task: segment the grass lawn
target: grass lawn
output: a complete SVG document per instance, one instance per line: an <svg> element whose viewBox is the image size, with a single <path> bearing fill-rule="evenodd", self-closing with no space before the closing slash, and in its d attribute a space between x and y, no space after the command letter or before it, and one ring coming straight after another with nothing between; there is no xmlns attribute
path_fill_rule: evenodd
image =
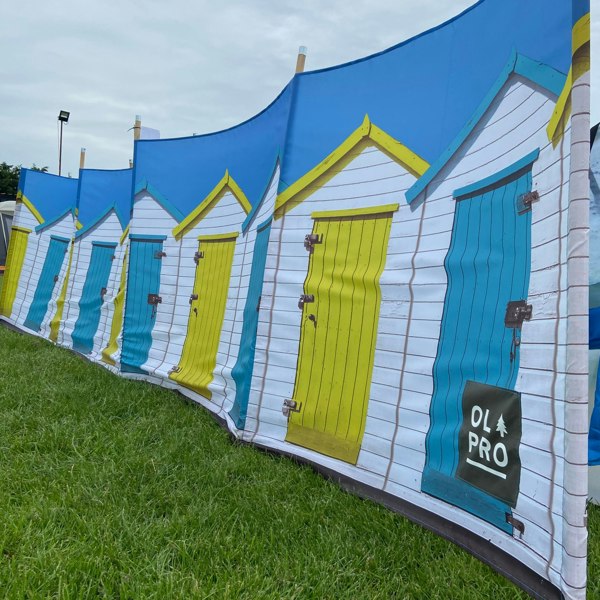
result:
<svg viewBox="0 0 600 600"><path fill-rule="evenodd" d="M313 473L311 469L233 442L205 411L171 392L144 383L127 381L46 342L0 327L0 588L5 598L239 598L448 599L476 598L513 599L527 596L464 551L377 505L353 496ZM597 568L600 563L600 512L594 508L590 513L591 597L600 597Z"/></svg>

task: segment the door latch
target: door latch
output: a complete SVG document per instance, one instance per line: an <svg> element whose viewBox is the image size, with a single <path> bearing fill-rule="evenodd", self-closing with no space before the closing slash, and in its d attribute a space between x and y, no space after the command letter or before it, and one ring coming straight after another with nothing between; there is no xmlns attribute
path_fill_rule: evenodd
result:
<svg viewBox="0 0 600 600"><path fill-rule="evenodd" d="M285 399L283 403L282 411L283 415L289 418L292 413L299 413L302 407L302 403L300 401L299 405L296 401L289 399Z"/></svg>
<svg viewBox="0 0 600 600"><path fill-rule="evenodd" d="M262 295L258 297L257 308L256 306L256 311L259 312L260 310Z"/></svg>
<svg viewBox="0 0 600 600"><path fill-rule="evenodd" d="M506 522L509 524L520 533L520 537L522 538L525 531L525 526L524 522L520 520L515 518L511 513L505 513Z"/></svg>
<svg viewBox="0 0 600 600"><path fill-rule="evenodd" d="M516 357L516 351L521 342L520 338L516 332L521 330L524 321L530 321L532 317L532 304L527 304L527 300L508 301L505 316L505 327L513 329L510 357L510 361L513 362Z"/></svg>
<svg viewBox="0 0 600 600"><path fill-rule="evenodd" d="M53 279L54 283L58 282L59 276L57 275L55 275Z"/></svg>
<svg viewBox="0 0 600 600"><path fill-rule="evenodd" d="M162 258L167 256L166 252L162 251L156 251L154 254L154 258L157 259L162 259Z"/></svg>
<svg viewBox="0 0 600 600"><path fill-rule="evenodd" d="M319 235L320 234L306 234L304 241L304 246L307 251L312 254L314 251L314 246L317 244L321 244L323 240L323 234Z"/></svg>
<svg viewBox="0 0 600 600"><path fill-rule="evenodd" d="M168 375L170 375L174 373L178 373L181 371L181 367L177 366L173 366L168 372Z"/></svg>
<svg viewBox="0 0 600 600"><path fill-rule="evenodd" d="M148 300L147 300L149 305L152 305L152 309L151 318L154 319L156 315L157 311L157 305L162 302L162 297L161 297L157 294L148 294Z"/></svg>
<svg viewBox="0 0 600 600"><path fill-rule="evenodd" d="M540 196L537 190L533 190L522 194L517 197L517 211L519 215L523 214L527 212L531 211L533 202L539 201Z"/></svg>
<svg viewBox="0 0 600 600"><path fill-rule="evenodd" d="M189 300L189 304L191 305L193 301L198 300L198 294L191 294Z"/></svg>
<svg viewBox="0 0 600 600"><path fill-rule="evenodd" d="M194 257L194 261L197 265L199 261L199 260L204 258L204 252L203 252L197 251L199 252L195 252Z"/></svg>
<svg viewBox="0 0 600 600"><path fill-rule="evenodd" d="M100 291L100 296L103 301L105 294L107 293L107 289L106 287L102 287Z"/></svg>
<svg viewBox="0 0 600 600"><path fill-rule="evenodd" d="M315 295L309 294L302 294L298 302L298 309L303 310L304 305L308 303L312 303L315 301L314 296Z"/></svg>

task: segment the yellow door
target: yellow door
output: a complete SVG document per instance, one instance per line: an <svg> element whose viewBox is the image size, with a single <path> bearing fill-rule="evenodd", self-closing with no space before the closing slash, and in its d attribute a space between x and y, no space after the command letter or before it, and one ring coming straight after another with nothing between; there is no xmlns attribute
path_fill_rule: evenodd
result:
<svg viewBox="0 0 600 600"><path fill-rule="evenodd" d="M208 387L213 377L221 331L224 319L232 265L236 242L237 233L215 236L200 236L199 250L194 257L197 263L193 293L190 299L190 310L187 333L179 366L170 373L170 378L210 399L211 393Z"/></svg>
<svg viewBox="0 0 600 600"><path fill-rule="evenodd" d="M11 317L13 304L15 299L21 272L27 248L28 236L31 230L15 226L11 227L11 234L7 256L6 265L6 270L3 278L2 289L0 295L0 313L8 317Z"/></svg>
<svg viewBox="0 0 600 600"><path fill-rule="evenodd" d="M299 306L302 311L300 342L294 393L290 407L286 441L315 450L323 454L356 464L365 427L376 341L380 302L379 280L384 267L393 212L398 209L398 204L379 207L313 214L314 224L312 235L307 237L305 247L311 253L308 272Z"/></svg>

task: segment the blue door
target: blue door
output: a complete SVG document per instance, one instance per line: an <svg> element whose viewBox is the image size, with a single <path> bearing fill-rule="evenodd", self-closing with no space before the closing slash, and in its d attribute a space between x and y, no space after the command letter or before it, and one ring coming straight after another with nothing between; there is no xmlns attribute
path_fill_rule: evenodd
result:
<svg viewBox="0 0 600 600"><path fill-rule="evenodd" d="M229 413L238 429L244 429L253 370L260 303L270 230L271 218L268 221L258 226L253 255L248 293L243 316L243 323L238 358L232 372L232 376L236 384L236 395L234 404Z"/></svg>
<svg viewBox="0 0 600 600"><path fill-rule="evenodd" d="M40 329L43 320L46 314L55 286L58 281L60 272L67 252L70 241L69 239L52 235L46 256L37 286L24 326L36 332Z"/></svg>
<svg viewBox="0 0 600 600"><path fill-rule="evenodd" d="M152 332L155 322L158 305L162 300L159 294L161 267L163 255L163 242L166 236L136 235L131 234L129 238L131 242L123 333L123 343L121 361L121 370L125 372L146 373L140 368L147 360L152 341Z"/></svg>
<svg viewBox="0 0 600 600"><path fill-rule="evenodd" d="M422 481L423 491L472 513L509 533L513 530L511 505L515 506L520 476L518 453L521 429L520 395L514 391L519 365L520 328L523 320L531 317L526 302L529 285L531 253L531 210L524 203L531 200L531 166L538 154L532 154L492 177L455 192L456 205L451 244L444 263L448 281L437 353L433 369L434 387L430 410L430 426L426 440L426 460ZM514 457L508 465L511 451ZM516 488L507 496L511 486Z"/></svg>
<svg viewBox="0 0 600 600"><path fill-rule="evenodd" d="M79 313L72 336L74 349L84 354L89 354L93 351L94 338L99 324L101 308L103 304L109 277L115 255L114 254L117 244L109 242L93 242L90 262L79 304Z"/></svg>

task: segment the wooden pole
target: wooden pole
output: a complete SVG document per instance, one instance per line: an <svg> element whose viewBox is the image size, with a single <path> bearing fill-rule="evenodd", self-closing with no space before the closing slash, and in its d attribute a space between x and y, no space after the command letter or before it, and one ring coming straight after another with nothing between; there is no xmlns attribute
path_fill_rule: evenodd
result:
<svg viewBox="0 0 600 600"><path fill-rule="evenodd" d="M296 67L296 73L300 73L304 71L307 52L307 47L303 46L300 46L298 53Z"/></svg>
<svg viewBox="0 0 600 600"><path fill-rule="evenodd" d="M134 128L133 127L134 134L134 140L139 140L141 136L141 116L136 114Z"/></svg>
<svg viewBox="0 0 600 600"><path fill-rule="evenodd" d="M82 147L80 151L80 163L79 168L84 170L85 166L86 148Z"/></svg>

